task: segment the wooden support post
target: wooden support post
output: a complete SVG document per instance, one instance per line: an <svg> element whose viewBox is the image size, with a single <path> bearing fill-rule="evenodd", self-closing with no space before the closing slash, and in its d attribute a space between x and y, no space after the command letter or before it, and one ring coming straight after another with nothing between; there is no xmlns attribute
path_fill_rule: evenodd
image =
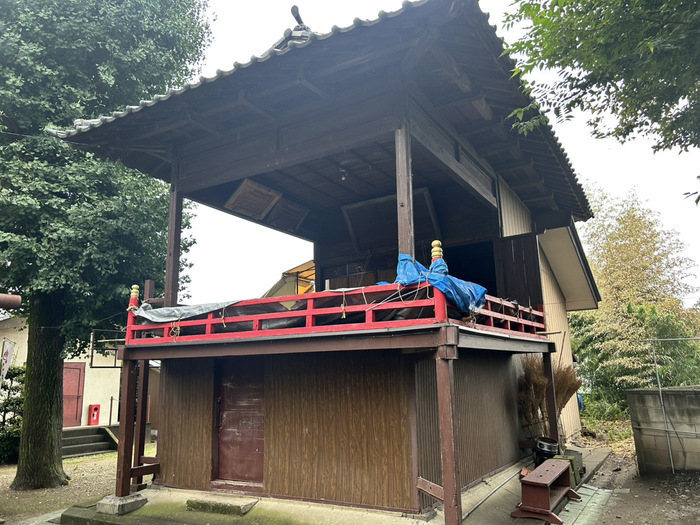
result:
<svg viewBox="0 0 700 525"><path fill-rule="evenodd" d="M411 141L410 122L405 114L400 118L399 125L395 132L396 178L397 200L398 236L398 250L400 254L406 254L415 259L413 199L412 161L411 150Z"/></svg>
<svg viewBox="0 0 700 525"><path fill-rule="evenodd" d="M146 302L151 299L155 298L155 281L151 279L145 280L144 289L144 296L143 300Z"/></svg>
<svg viewBox="0 0 700 525"><path fill-rule="evenodd" d="M117 466L116 497L125 497L130 494L131 476L131 465L134 436L134 427L136 384L136 362L132 360L125 360L122 367L121 390L121 407L119 437Z"/></svg>
<svg viewBox="0 0 700 525"><path fill-rule="evenodd" d="M165 306L176 306L178 298L179 275L180 253L182 219L183 201L182 193L180 192L178 180L180 165L179 160L175 160L173 164L170 194L167 252L166 261Z"/></svg>
<svg viewBox="0 0 700 525"><path fill-rule="evenodd" d="M144 456L146 433L146 427L148 411L148 393L149 371L149 360L141 360L139 363L138 388L137 401L135 449L133 465L135 468L141 466L141 457ZM138 476L135 481L137 484L142 483L144 477Z"/></svg>
<svg viewBox="0 0 700 525"><path fill-rule="evenodd" d="M461 525L462 521L461 490L456 441L455 395L453 361L456 357L457 346L445 345L438 349L436 364L441 453L443 481L445 525Z"/></svg>
<svg viewBox="0 0 700 525"><path fill-rule="evenodd" d="M543 369L545 377L548 381L548 385L546 392L547 413L549 430L549 438L556 440L559 444L559 439L558 422L553 371L551 353L546 352L542 354L543 356Z"/></svg>

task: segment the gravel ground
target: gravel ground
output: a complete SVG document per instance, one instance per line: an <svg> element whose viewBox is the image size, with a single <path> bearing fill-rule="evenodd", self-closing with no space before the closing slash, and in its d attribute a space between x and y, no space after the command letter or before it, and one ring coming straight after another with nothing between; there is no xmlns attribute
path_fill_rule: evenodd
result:
<svg viewBox="0 0 700 525"><path fill-rule="evenodd" d="M678 472L675 477L671 475L657 475L640 477L637 473L636 463L633 455L625 455L616 450L607 460L589 483L596 487L615 490L607 505L600 525L625 525L629 524L642 525L668 525L673 524L700 525L700 472Z"/></svg>
<svg viewBox="0 0 700 525"><path fill-rule="evenodd" d="M63 462L65 473L72 478L67 485L53 489L42 489L31 491L17 491L8 489L16 474L16 465L0 465L0 518L4 518L7 525L16 524L29 518L64 509L74 504L92 500L98 500L107 495L115 493L117 452L105 454L67 459ZM146 455L155 455L155 444L146 446Z"/></svg>
<svg viewBox="0 0 700 525"><path fill-rule="evenodd" d="M632 437L612 443L605 443L606 437L599 441L591 440L587 442L587 446L606 444L612 447L613 453L588 483L599 488L613 490L613 494L606 505L602 520L598 525L671 525L700 525L700 472L679 472L675 475L651 475L640 477L637 471L634 442Z"/></svg>

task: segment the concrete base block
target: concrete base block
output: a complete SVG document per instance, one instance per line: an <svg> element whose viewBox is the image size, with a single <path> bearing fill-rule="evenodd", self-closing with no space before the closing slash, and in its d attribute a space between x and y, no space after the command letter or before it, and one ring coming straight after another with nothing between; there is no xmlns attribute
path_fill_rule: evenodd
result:
<svg viewBox="0 0 700 525"><path fill-rule="evenodd" d="M107 496L98 502L96 510L97 513L115 515L123 515L138 509L145 505L149 501L141 494L134 494L124 497L118 497L115 495L111 495Z"/></svg>
<svg viewBox="0 0 700 525"><path fill-rule="evenodd" d="M186 506L187 510L237 516L243 516L253 508L257 502L257 500L250 501L242 503L232 503L217 501L191 499L186 500Z"/></svg>

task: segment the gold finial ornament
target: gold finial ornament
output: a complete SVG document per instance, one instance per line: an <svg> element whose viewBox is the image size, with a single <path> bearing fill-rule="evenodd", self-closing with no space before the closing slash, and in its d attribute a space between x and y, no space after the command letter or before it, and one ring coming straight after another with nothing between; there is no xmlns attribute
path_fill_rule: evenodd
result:
<svg viewBox="0 0 700 525"><path fill-rule="evenodd" d="M131 288L131 293L130 297L133 298L138 298L139 296L139 286L137 285L133 285Z"/></svg>
<svg viewBox="0 0 700 525"><path fill-rule="evenodd" d="M431 253L432 258L434 259L439 258L443 258L443 254L442 245L441 241L438 240L434 240L431 244L432 248Z"/></svg>

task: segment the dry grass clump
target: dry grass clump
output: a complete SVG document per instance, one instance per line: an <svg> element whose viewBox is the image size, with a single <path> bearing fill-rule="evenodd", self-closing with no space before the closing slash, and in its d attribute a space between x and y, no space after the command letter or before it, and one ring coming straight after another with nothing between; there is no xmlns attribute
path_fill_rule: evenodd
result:
<svg viewBox="0 0 700 525"><path fill-rule="evenodd" d="M529 354L522 357L521 361L523 368L523 373L519 379L518 406L523 416L526 426L532 437L548 433L544 415L546 411L545 395L549 382L544 374L542 358L539 354ZM582 380L578 376L572 365L560 366L553 368L556 406L558 414L582 385Z"/></svg>
<svg viewBox="0 0 700 525"><path fill-rule="evenodd" d="M523 368L523 373L519 379L518 406L523 416L526 425L528 429L532 429L542 421L541 413L541 409L544 403L545 395L548 382L543 373L542 362L539 356L530 354L523 357L521 361Z"/></svg>
<svg viewBox="0 0 700 525"><path fill-rule="evenodd" d="M564 408L570 399L578 390L582 385L583 381L577 374L572 365L565 366L559 365L554 370L555 401L559 412Z"/></svg>

